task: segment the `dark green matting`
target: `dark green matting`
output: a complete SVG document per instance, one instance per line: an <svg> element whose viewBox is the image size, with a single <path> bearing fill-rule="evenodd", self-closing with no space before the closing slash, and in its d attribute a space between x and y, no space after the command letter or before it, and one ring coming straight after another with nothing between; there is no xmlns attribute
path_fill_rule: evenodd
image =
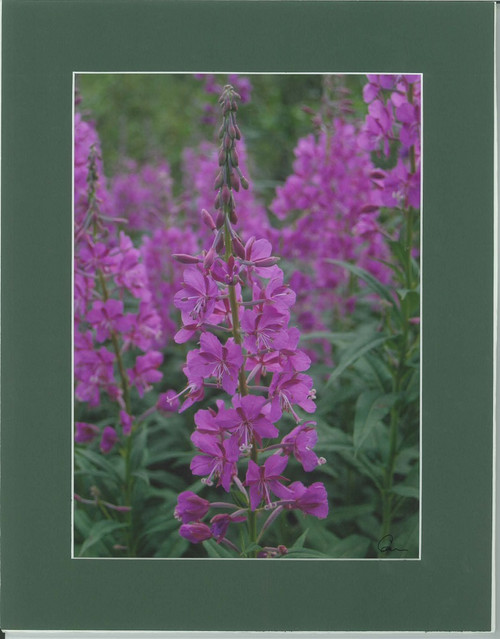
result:
<svg viewBox="0 0 500 639"><path fill-rule="evenodd" d="M7 629L196 630L486 630L490 628L491 570L493 291L493 2L282 2L3 0L2 291L2 627ZM70 502L71 498L71 189L72 71L417 72L424 73L423 404L423 532L421 561L311 561L71 560Z"/></svg>

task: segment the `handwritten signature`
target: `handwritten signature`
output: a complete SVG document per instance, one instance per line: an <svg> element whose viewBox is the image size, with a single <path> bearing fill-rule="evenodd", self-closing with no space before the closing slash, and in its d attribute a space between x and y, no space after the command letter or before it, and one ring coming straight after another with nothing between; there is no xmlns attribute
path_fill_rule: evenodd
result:
<svg viewBox="0 0 500 639"><path fill-rule="evenodd" d="M394 539L393 534L387 534L379 540L378 544L378 548L379 552L385 553L394 552L392 551L404 552L408 549L402 549L392 546Z"/></svg>

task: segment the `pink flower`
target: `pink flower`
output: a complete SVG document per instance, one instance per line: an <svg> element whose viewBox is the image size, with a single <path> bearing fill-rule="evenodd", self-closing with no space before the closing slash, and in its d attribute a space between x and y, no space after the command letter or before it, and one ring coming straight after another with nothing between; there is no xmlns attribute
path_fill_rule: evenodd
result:
<svg viewBox="0 0 500 639"><path fill-rule="evenodd" d="M237 441L241 451L247 451L251 449L253 438L260 446L263 438L270 438L278 436L278 430L265 414L265 410L266 398L250 395L242 397L237 395L233 397L233 409L228 409L223 412L214 420L216 424L231 432Z"/></svg>
<svg viewBox="0 0 500 639"><path fill-rule="evenodd" d="M75 425L76 429L75 438L75 443L87 443L93 440L99 433L99 428L92 424L81 422L76 422Z"/></svg>
<svg viewBox="0 0 500 639"><path fill-rule="evenodd" d="M237 473L236 466L239 456L239 452L237 442L231 439L226 440L222 443L218 441L210 435L204 435L199 433L196 442L197 447L201 450L202 454L194 457L191 462L190 468L194 475L205 476L203 482L207 485L212 485L214 479L218 479L218 485L222 485L226 492L229 492L232 478Z"/></svg>
<svg viewBox="0 0 500 639"><path fill-rule="evenodd" d="M238 385L238 376L240 368L244 362L240 344L236 344L232 338L228 339L224 346L215 336L210 333L205 333L201 335L199 357L195 359L190 367L193 372L200 375L204 378L215 377L218 385L222 387L227 393L231 395L235 392Z"/></svg>
<svg viewBox="0 0 500 639"><path fill-rule="evenodd" d="M101 451L105 454L109 454L118 440L118 437L114 428L110 426L106 426L103 430L100 446Z"/></svg>
<svg viewBox="0 0 500 639"><path fill-rule="evenodd" d="M263 466L260 467L250 459L248 463L245 485L249 486L251 509L254 510L258 507L263 498L267 506L272 507L272 502L270 496L270 492L272 492L282 499L289 499L291 494L289 490L279 482L285 478L281 476L281 472L285 469L289 457L277 455L272 455L265 461Z"/></svg>
<svg viewBox="0 0 500 639"><path fill-rule="evenodd" d="M310 514L322 519L326 518L328 514L328 497L324 485L319 482L313 483L310 487L305 487L301 482L297 481L289 485L288 490L291 492L293 501L285 507L290 509L297 508L306 514Z"/></svg>
<svg viewBox="0 0 500 639"><path fill-rule="evenodd" d="M191 491L185 491L179 495L177 505L175 509L174 515L176 519L180 519L184 524L200 520L207 514L210 506L210 502L200 497Z"/></svg>
<svg viewBox="0 0 500 639"><path fill-rule="evenodd" d="M184 276L183 289L177 293L174 298L174 302L175 306L185 313L187 313L192 320L203 320L211 314L215 305L215 299L218 293L218 288L214 281L209 277L202 273L198 267L195 266L184 269Z"/></svg>
<svg viewBox="0 0 500 639"><path fill-rule="evenodd" d="M212 537L212 533L209 527L205 524L198 522L194 523L184 524L179 528L179 534L186 539L192 543L200 543L211 538Z"/></svg>
<svg viewBox="0 0 500 639"><path fill-rule="evenodd" d="M297 426L287 435L282 440L282 452L287 455L293 454L297 460L301 463L305 471L312 471L320 462L317 456L312 449L316 445L318 437L317 433L314 427L315 422L307 422Z"/></svg>
<svg viewBox="0 0 500 639"><path fill-rule="evenodd" d="M164 375L156 369L161 365L163 358L162 354L156 351L151 351L145 355L137 357L134 368L128 370L129 380L131 384L136 386L139 396L143 397L145 392L151 390L153 384L159 382Z"/></svg>

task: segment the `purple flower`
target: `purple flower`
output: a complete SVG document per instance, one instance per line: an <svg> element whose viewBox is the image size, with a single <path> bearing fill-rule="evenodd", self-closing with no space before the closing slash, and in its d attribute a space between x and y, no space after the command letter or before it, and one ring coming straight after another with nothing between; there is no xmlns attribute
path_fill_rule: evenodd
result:
<svg viewBox="0 0 500 639"><path fill-rule="evenodd" d="M184 269L184 276L183 289L177 293L174 298L174 303L177 308L188 314L192 320L199 320L204 319L211 314L215 305L215 299L218 293L218 288L214 281L201 272L198 267L194 266Z"/></svg>
<svg viewBox="0 0 500 639"><path fill-rule="evenodd" d="M244 311L241 320L241 328L245 332L244 345L250 353L256 353L261 350L278 350L286 345L288 339L284 328L288 320L288 313L283 313L279 311L274 307L266 304L262 313L251 310Z"/></svg>
<svg viewBox="0 0 500 639"><path fill-rule="evenodd" d="M260 468L253 460L249 460L246 478L245 485L249 487L251 509L255 511L263 498L267 506L271 507L272 503L270 496L270 491L282 499L290 499L291 492L279 481L286 479L280 475L288 463L288 457L277 455L271 455Z"/></svg>
<svg viewBox="0 0 500 639"><path fill-rule="evenodd" d="M165 413L177 412L179 408L180 404L178 396L175 391L170 389L163 393L159 395L156 406L160 412Z"/></svg>
<svg viewBox="0 0 500 639"><path fill-rule="evenodd" d="M191 462L190 468L194 475L201 476L206 476L202 482L207 485L212 485L214 479L218 479L218 485L222 485L226 492L230 492L230 487L233 475L237 474L236 463L239 457L239 452L237 442L231 438L221 443L211 436L198 433L196 439L196 444L203 454L194 457Z"/></svg>
<svg viewBox="0 0 500 639"><path fill-rule="evenodd" d="M215 421L218 425L232 433L238 443L239 447L241 451L249 451L252 447L252 443L254 439L260 446L262 443L262 439L276 437L278 434L278 430L268 418L265 413L264 407L267 400L263 397L248 395L241 398L237 395L233 397L233 404L234 408L226 410L217 417Z"/></svg>
<svg viewBox="0 0 500 639"><path fill-rule="evenodd" d="M100 446L101 451L105 454L109 454L118 440L118 437L114 428L110 426L106 426L103 430Z"/></svg>
<svg viewBox="0 0 500 639"><path fill-rule="evenodd" d="M206 515L210 507L210 502L200 497L191 491L183 491L178 497L178 501L174 513L175 518L180 520L185 524L200 520Z"/></svg>
<svg viewBox="0 0 500 639"><path fill-rule="evenodd" d="M301 373L274 373L269 389L269 397L272 401L270 418L276 422L281 416L283 412L287 412L291 413L298 423L300 420L293 408L294 403L310 414L316 411L316 407L314 401L315 395L315 391L312 387L313 382L312 378Z"/></svg>
<svg viewBox="0 0 500 639"><path fill-rule="evenodd" d="M128 436L131 431L133 423L133 417L123 410L120 410L119 417L120 415L120 422L122 426L122 430L124 435Z"/></svg>
<svg viewBox="0 0 500 639"><path fill-rule="evenodd" d="M224 346L215 336L210 333L205 333L201 335L199 357L194 360L190 369L204 378L211 377L215 377L218 385L222 387L228 394L233 395L238 385L238 377L239 371L244 361L240 344L236 344L232 338L228 339Z"/></svg>
<svg viewBox="0 0 500 639"><path fill-rule="evenodd" d="M301 463L305 471L312 471L320 462L317 456L312 449L316 445L318 437L316 431L313 426L316 422L307 422L297 426L287 435L282 440L282 452L287 455L293 454L297 460Z"/></svg>
<svg viewBox="0 0 500 639"><path fill-rule="evenodd" d="M92 325L96 332L96 337L98 342L102 342L109 338L112 331L118 332L130 330L131 324L131 320L130 316L125 317L123 314L123 302L113 299L109 299L104 302L98 300L93 303L92 309L87 314L86 319Z"/></svg>
<svg viewBox="0 0 500 639"><path fill-rule="evenodd" d="M180 527L179 532L180 535L192 543L200 543L211 538L212 537L212 533L209 527L205 524L198 522L196 523L192 523L184 524Z"/></svg>
<svg viewBox="0 0 500 639"><path fill-rule="evenodd" d="M306 488L301 482L297 481L289 485L288 489L293 496L293 502L286 505L286 508L292 509L296 508L307 514L313 515L321 519L327 518L328 512L328 498L325 487L321 482L317 482Z"/></svg>
<svg viewBox="0 0 500 639"><path fill-rule="evenodd" d="M99 428L92 424L81 422L76 422L75 425L76 429L75 438L75 443L87 443L93 440L99 433Z"/></svg>
<svg viewBox="0 0 500 639"><path fill-rule="evenodd" d="M211 525L211 529L213 536L219 544L223 540L226 534L228 528L231 523L240 523L246 521L246 517L242 516L238 516L230 515L226 513L222 513L214 516L210 521Z"/></svg>
<svg viewBox="0 0 500 639"><path fill-rule="evenodd" d="M131 384L135 385L140 397L143 397L145 393L152 389L152 384L161 381L163 374L156 369L161 365L163 358L161 353L154 351L149 351L146 355L137 357L134 368L128 370L129 379Z"/></svg>

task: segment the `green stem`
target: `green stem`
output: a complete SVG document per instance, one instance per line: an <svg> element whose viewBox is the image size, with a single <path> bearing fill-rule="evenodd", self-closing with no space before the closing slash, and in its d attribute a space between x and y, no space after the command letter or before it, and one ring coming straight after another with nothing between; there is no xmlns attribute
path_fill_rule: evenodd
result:
<svg viewBox="0 0 500 639"><path fill-rule="evenodd" d="M232 322L232 330L235 342L241 345L243 341L241 331L239 319L238 304L234 285L229 285L229 294ZM250 543L256 543L257 537L257 527L256 514L249 506L248 513L248 530ZM232 255L232 242L228 218L226 214L224 232L225 252L226 263ZM245 375L244 364L239 371L239 389L241 397L249 394L248 388ZM251 456L252 461L258 464L258 454L255 440L252 441ZM253 554L256 556L256 550Z"/></svg>
<svg viewBox="0 0 500 639"><path fill-rule="evenodd" d="M125 476L124 489L125 505L131 509L127 511L127 547L129 556L133 556L132 521L132 512L131 505L132 499L133 479L131 469L131 464L132 442L133 432L131 431L122 450L125 461ZM129 382L121 353L117 333L112 329L110 329L111 339L116 358L121 384L126 411L130 416L131 412ZM109 295L103 273L99 269L98 276L102 291L104 301L109 300Z"/></svg>

